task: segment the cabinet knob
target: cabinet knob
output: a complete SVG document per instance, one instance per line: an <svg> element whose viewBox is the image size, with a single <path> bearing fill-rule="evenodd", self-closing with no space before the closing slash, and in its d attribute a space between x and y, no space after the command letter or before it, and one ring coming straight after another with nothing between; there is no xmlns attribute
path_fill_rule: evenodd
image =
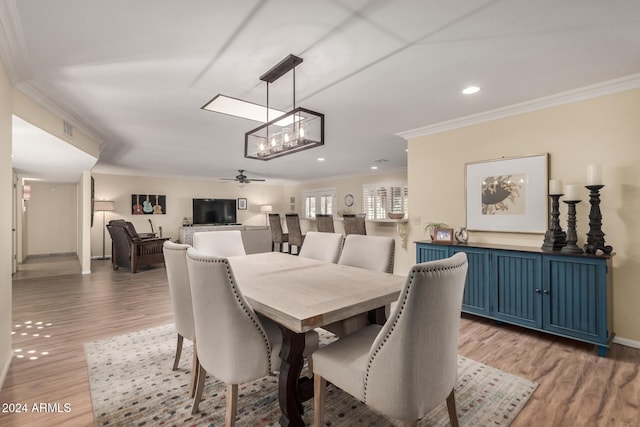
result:
<svg viewBox="0 0 640 427"><path fill-rule="evenodd" d="M548 289L547 291L546 288L543 292L543 293L548 295L550 293Z"/></svg>
<svg viewBox="0 0 640 427"><path fill-rule="evenodd" d="M536 293L540 293L542 291L538 288L536 288L535 291Z"/></svg>

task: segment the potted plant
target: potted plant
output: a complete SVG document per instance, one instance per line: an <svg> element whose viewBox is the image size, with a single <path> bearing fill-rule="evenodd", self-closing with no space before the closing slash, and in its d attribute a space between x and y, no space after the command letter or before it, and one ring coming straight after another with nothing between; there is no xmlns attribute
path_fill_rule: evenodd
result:
<svg viewBox="0 0 640 427"><path fill-rule="evenodd" d="M428 235L433 241L434 235L434 231L439 228L450 228L446 223L438 222L430 222L426 224L425 223L424 228L425 234Z"/></svg>

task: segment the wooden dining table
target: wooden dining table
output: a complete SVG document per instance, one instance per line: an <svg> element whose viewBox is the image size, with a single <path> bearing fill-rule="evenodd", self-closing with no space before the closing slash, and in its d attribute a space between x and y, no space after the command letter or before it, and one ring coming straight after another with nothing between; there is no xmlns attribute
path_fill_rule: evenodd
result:
<svg viewBox="0 0 640 427"><path fill-rule="evenodd" d="M280 420L281 426L304 426L302 402L313 396L313 381L306 377L300 377L304 361L305 332L345 319L357 314L368 312L371 322L385 322L384 307L397 299L406 277L331 263L275 252L269 252L229 258L238 286L254 310L278 323L283 333L283 340L280 355L281 360L278 397L282 414Z"/></svg>

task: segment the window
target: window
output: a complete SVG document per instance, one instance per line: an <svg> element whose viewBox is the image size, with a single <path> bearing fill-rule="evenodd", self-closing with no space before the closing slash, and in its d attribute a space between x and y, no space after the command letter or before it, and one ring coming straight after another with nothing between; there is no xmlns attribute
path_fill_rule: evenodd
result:
<svg viewBox="0 0 640 427"><path fill-rule="evenodd" d="M302 195L303 199L304 213L304 217L309 218L315 218L316 213L323 214L335 214L334 210L336 195L335 187L330 189L325 189L304 191Z"/></svg>
<svg viewBox="0 0 640 427"><path fill-rule="evenodd" d="M387 212L404 213L408 212L408 186L405 184L395 184L379 185L365 185L363 188L364 203L363 204L367 219L373 220L380 219L387 219Z"/></svg>

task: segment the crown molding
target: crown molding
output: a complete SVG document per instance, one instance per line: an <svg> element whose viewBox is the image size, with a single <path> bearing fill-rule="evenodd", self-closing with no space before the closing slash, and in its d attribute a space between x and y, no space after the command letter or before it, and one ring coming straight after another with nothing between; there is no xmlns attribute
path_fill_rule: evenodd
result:
<svg viewBox="0 0 640 427"><path fill-rule="evenodd" d="M639 73L560 93L492 110L422 127L395 134L407 140L434 134L482 123L553 107L635 89L640 88L640 73Z"/></svg>
<svg viewBox="0 0 640 427"><path fill-rule="evenodd" d="M69 109L58 103L45 94L33 81L24 81L15 85L15 88L49 111L72 125L76 128L80 130L99 144L101 152L104 147L105 141L98 131L97 131Z"/></svg>
<svg viewBox="0 0 640 427"><path fill-rule="evenodd" d="M27 51L20 20L15 0L5 0L0 3L0 55L12 84L14 84L31 79L27 59Z"/></svg>
<svg viewBox="0 0 640 427"><path fill-rule="evenodd" d="M14 87L48 110L69 123L96 141L102 149L105 139L90 125L69 109L61 105L49 97L37 87L29 70L28 59L28 54L17 7L15 0L2 0L0 4L0 56L7 72L9 78Z"/></svg>

